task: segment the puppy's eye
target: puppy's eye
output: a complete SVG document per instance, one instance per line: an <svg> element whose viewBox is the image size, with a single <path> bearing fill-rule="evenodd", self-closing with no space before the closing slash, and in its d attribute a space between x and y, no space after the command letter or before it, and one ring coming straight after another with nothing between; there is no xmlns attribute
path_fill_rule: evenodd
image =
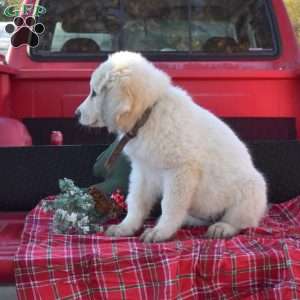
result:
<svg viewBox="0 0 300 300"><path fill-rule="evenodd" d="M92 98L97 96L96 92L94 91L96 90L92 90L92 95L91 96Z"/></svg>

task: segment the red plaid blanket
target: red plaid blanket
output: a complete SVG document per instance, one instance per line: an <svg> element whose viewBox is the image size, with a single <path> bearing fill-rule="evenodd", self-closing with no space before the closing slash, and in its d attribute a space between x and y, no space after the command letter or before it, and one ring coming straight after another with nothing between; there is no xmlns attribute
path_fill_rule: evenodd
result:
<svg viewBox="0 0 300 300"><path fill-rule="evenodd" d="M15 271L17 291L19 299L111 299L159 299L264 299L300 299L300 197L283 204L273 206L258 228L244 231L239 235L229 240L207 240L202 238L205 228L181 229L173 241L163 243L145 244L137 238L112 238L99 234L82 236L78 235L64 235L54 234L51 229L51 215L43 212L39 205L27 217L21 243L15 258Z"/></svg>

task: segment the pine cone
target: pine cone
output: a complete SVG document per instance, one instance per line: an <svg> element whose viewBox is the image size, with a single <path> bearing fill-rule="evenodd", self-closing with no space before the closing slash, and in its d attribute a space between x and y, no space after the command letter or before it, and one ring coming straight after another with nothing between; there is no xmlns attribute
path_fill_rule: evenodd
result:
<svg viewBox="0 0 300 300"><path fill-rule="evenodd" d="M96 188L96 187L93 186L88 189L88 192L92 197L95 202L95 205L96 211L102 215L106 215L110 218L116 218L123 214L122 208L121 208L113 201L108 198L105 193L104 193Z"/></svg>

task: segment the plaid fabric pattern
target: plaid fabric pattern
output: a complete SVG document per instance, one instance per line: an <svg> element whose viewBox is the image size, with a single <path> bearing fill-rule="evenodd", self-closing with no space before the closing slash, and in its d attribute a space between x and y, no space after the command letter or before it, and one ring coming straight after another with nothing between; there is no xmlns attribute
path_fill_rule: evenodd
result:
<svg viewBox="0 0 300 300"><path fill-rule="evenodd" d="M137 237L127 238L111 238L99 233L94 235L62 235L54 234L51 229L52 215L44 213L39 205L27 216L21 242L15 258L15 273L18 296L20 300L48 299L73 299L141 299L145 300L196 299L214 300L243 299L255 300L264 299L300 299L300 197L288 202L273 206L258 228L244 230L240 235L228 240L207 240L202 238L206 228L181 229L174 240L169 242L148 244L141 242ZM152 226L151 222L144 226Z"/></svg>

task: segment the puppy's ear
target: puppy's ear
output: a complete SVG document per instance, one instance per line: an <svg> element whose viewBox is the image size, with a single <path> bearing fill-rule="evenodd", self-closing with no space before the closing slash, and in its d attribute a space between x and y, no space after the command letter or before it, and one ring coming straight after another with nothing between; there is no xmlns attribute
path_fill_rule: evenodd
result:
<svg viewBox="0 0 300 300"><path fill-rule="evenodd" d="M131 104L126 100L128 99L123 99L125 100L122 100L117 109L116 120L116 124L118 128L119 129L120 129L124 132L129 132L133 126L134 126L132 121L131 120L131 112L132 108Z"/></svg>
<svg viewBox="0 0 300 300"><path fill-rule="evenodd" d="M121 131L127 132L131 130L139 117L140 112L141 108L140 101L137 101L137 98L135 89L135 85L132 81L130 74L126 74L125 76L120 76L119 79L120 90L122 98L121 99L117 110L116 119L116 124Z"/></svg>
<svg viewBox="0 0 300 300"><path fill-rule="evenodd" d="M111 78L109 73L107 73L102 80L101 80L99 93L103 92L103 91L107 90L111 82Z"/></svg>

